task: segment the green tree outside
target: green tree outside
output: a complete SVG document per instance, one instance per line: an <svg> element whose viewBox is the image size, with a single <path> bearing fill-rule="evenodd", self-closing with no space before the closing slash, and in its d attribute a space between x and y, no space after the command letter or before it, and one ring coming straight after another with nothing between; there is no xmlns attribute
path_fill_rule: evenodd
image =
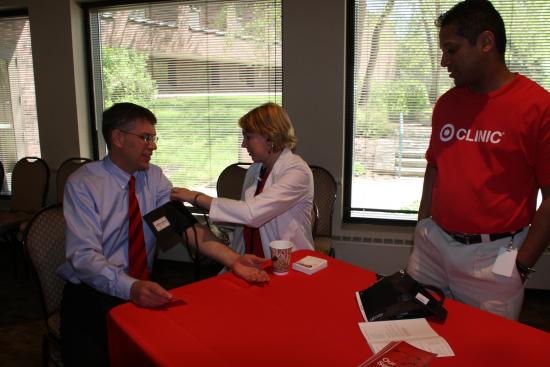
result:
<svg viewBox="0 0 550 367"><path fill-rule="evenodd" d="M149 57L147 53L125 48L116 48L102 47L103 83L104 107L107 108L113 104L119 102L130 102L146 106L150 105L157 93L157 86L149 71L147 63Z"/></svg>

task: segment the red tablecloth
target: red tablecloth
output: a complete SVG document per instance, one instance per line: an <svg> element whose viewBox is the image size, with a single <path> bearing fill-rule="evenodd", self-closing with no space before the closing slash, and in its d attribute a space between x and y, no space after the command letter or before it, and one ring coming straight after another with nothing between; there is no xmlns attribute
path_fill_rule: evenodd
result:
<svg viewBox="0 0 550 367"><path fill-rule="evenodd" d="M292 270L287 276L272 276L270 282L264 286L250 285L229 273L172 290L173 294L184 301L161 309L144 309L129 303L113 308L108 321L110 355L112 366L141 366L146 365L183 366L355 366L373 355L358 326L358 322L364 321L357 305L355 291L366 288L375 281L376 274L329 257L328 268L310 276ZM430 366L550 366L550 334L473 308L447 299L448 318L444 324L430 323L437 333L446 339L455 353L455 357L435 358ZM293 254L293 261L307 255L324 256L310 251L299 251Z"/></svg>

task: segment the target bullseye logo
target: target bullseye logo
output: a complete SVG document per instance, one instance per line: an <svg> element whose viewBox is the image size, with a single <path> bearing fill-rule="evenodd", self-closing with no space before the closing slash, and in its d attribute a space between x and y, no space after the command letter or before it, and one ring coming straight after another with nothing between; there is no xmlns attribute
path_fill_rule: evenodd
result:
<svg viewBox="0 0 550 367"><path fill-rule="evenodd" d="M441 130L440 133L440 140L443 142L447 142L451 140L454 136L455 129L453 125L451 123L447 123L449 124L444 125Z"/></svg>

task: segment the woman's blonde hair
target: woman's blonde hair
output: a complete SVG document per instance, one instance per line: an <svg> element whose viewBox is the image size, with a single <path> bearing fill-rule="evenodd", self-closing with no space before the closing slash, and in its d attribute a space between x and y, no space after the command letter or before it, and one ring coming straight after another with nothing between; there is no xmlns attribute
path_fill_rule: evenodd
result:
<svg viewBox="0 0 550 367"><path fill-rule="evenodd" d="M293 127L289 117L285 110L277 104L272 102L268 102L253 109L239 119L239 126L246 132L258 133L267 138L273 145L272 149L276 152L283 150L285 147L291 149L295 147L297 140L295 136Z"/></svg>

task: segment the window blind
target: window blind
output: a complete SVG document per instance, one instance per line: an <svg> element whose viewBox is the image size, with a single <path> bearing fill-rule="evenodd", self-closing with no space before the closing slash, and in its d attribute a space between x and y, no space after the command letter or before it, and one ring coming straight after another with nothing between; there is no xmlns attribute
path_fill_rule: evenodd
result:
<svg viewBox="0 0 550 367"><path fill-rule="evenodd" d="M349 2L353 9L353 25L350 36L353 53L352 77L347 79L351 85L351 109L347 145L348 185L345 205L346 217L351 218L382 220L415 220L422 192L423 173L426 165L424 154L428 146L431 129L431 112L437 98L453 85L445 69L440 66L441 53L438 43L438 29L434 23L438 15L450 9L457 1L423 0L353 0ZM506 26L508 41L505 60L511 70L527 76L550 90L550 44L547 39L550 32L550 2L543 0L494 0L493 4L503 17Z"/></svg>
<svg viewBox="0 0 550 367"><path fill-rule="evenodd" d="M240 146L242 138L237 119L253 108L268 101L282 103L281 34L281 1L252 0L248 1L208 1L160 2L93 8L89 12L94 88L98 132L101 130L101 112L116 102L129 101L148 107L157 117L158 148L151 161L160 166L174 185L200 190L215 196L215 185L219 173L231 163L251 161L248 155ZM100 145L100 156L106 154L105 145Z"/></svg>
<svg viewBox="0 0 550 367"><path fill-rule="evenodd" d="M15 163L20 159L26 156L40 156L40 146L37 119L30 29L28 16L0 18L0 159L6 172L1 193L8 196L11 192L11 176Z"/></svg>

